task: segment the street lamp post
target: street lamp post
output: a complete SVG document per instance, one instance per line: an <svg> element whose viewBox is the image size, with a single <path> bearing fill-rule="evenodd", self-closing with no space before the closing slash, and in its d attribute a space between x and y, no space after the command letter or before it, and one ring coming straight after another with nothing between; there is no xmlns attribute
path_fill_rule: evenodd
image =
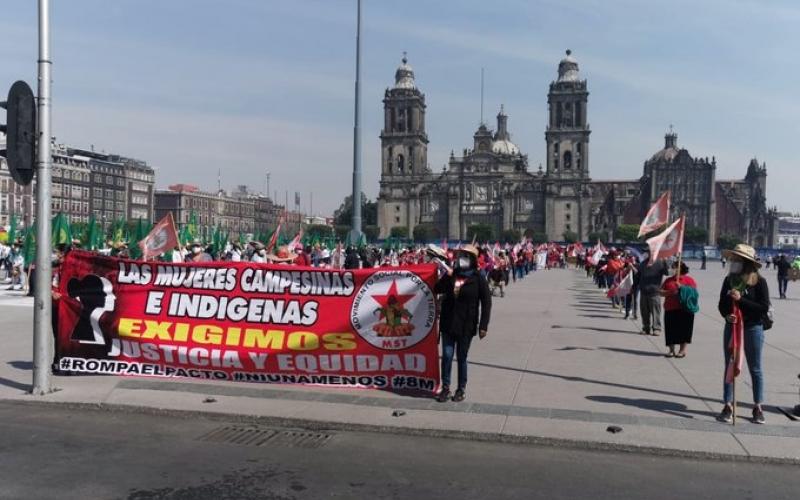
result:
<svg viewBox="0 0 800 500"><path fill-rule="evenodd" d="M49 0L39 0L39 47L38 70L38 100L37 104L38 118L36 182L37 193L36 218L37 227L36 242L36 264L34 299L33 377L32 394L41 395L51 392L51 375L50 364L53 358L51 353L52 277L51 246L51 165L52 161L51 148L51 77L49 7Z"/></svg>
<svg viewBox="0 0 800 500"><path fill-rule="evenodd" d="M352 217L351 242L359 242L362 230L361 197L361 143L360 120L360 72L361 50L361 0L357 0L357 22L356 45L356 60L355 93L354 128L353 151L353 181L352 198L353 208Z"/></svg>

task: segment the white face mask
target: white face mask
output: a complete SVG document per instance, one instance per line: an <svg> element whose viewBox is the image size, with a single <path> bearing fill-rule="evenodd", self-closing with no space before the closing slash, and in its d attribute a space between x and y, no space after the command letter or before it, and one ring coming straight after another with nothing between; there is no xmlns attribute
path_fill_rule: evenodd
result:
<svg viewBox="0 0 800 500"><path fill-rule="evenodd" d="M464 269L465 270L470 268L470 259L467 257L460 257L457 262L460 269Z"/></svg>
<svg viewBox="0 0 800 500"><path fill-rule="evenodd" d="M192 251L195 254L199 254L201 252L201 248L199 247L194 247L193 246Z"/></svg>
<svg viewBox="0 0 800 500"><path fill-rule="evenodd" d="M744 267L742 262L738 261L732 261L730 264L729 269L729 273L732 274L738 274L742 272L743 268Z"/></svg>

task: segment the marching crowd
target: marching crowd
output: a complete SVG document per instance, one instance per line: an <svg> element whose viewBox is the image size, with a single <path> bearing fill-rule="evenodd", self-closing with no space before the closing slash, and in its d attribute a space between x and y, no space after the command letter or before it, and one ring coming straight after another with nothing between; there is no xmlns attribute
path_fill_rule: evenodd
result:
<svg viewBox="0 0 800 500"><path fill-rule="evenodd" d="M642 253L633 248L607 250L599 244L591 251L582 253L578 258L579 264L584 266L587 274L610 298L612 307L623 309L626 318L640 319L641 334L657 336L663 333L667 358L684 358L693 337L695 313L699 312L698 287L686 263L679 258L668 261L660 258L652 259L648 252ZM722 257L726 261L728 274L723 280L716 308L725 322L722 338L723 343L725 374L723 385L723 408L717 418L723 422L731 422L733 418L733 380L746 360L751 379L753 403L752 422L759 424L765 423L762 405L764 398L764 378L762 359L765 331L772 327L773 319L767 280L759 273L762 264L754 249L748 245L740 244L730 250L723 250ZM781 298L785 298L790 265L786 256L780 255L775 259ZM740 336L739 357L731 346L731 341L738 331Z"/></svg>
<svg viewBox="0 0 800 500"><path fill-rule="evenodd" d="M624 311L625 317L641 321L641 335L664 336L667 357L680 359L686 356L693 337L695 314L699 311L697 285L686 262L655 258L632 247L607 249L600 244L587 250L580 243L564 247L554 243L538 245L525 241L515 244L460 244L454 248L414 245L398 248L369 245L359 247L337 244L331 249L325 244L304 245L297 243L270 248L255 240L246 245L232 241L216 247L194 241L174 248L160 259L173 262L210 262L219 261L267 263L337 269L394 267L432 262L437 264L439 276L435 291L440 297L440 331L442 346L442 390L437 396L438 401L461 401L466 397L467 359L473 336L487 336L492 298L497 291L502 298L508 285L539 269L563 268L572 263L586 272L610 299L612 306ZM737 328L741 328L743 349L751 377L754 404L753 422L763 423L764 380L761 355L765 329L771 328L772 316L767 282L758 272L761 265L754 249L745 244L723 252L728 272L722 284L718 304L718 312L725 320L724 336L725 366L730 370L732 351L728 347ZM0 268L4 271L9 289L22 290L30 281L31 266L23 254L22 241L15 241L11 246L0 244ZM718 420L729 422L732 417L732 380L727 372L722 395L724 404ZM778 273L781 299L786 297L787 276L792 266L783 255L773 261ZM110 243L97 253L125 258L130 258L128 245ZM69 249L81 247L75 240L71 246L58 245L53 257L56 267ZM458 365L457 389L451 394L451 368L454 358Z"/></svg>

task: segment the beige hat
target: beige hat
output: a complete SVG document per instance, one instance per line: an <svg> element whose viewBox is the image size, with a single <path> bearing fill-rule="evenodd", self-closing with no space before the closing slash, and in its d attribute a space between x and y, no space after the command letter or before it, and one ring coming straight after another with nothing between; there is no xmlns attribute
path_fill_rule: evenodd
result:
<svg viewBox="0 0 800 500"><path fill-rule="evenodd" d="M445 251L440 247L434 244L428 244L426 248L426 252L429 256L433 257L437 257L445 260L447 259L447 255Z"/></svg>
<svg viewBox="0 0 800 500"><path fill-rule="evenodd" d="M464 252L470 253L474 255L476 258L479 256L479 252L478 248L471 244L465 244L459 249L457 250Z"/></svg>
<svg viewBox="0 0 800 500"><path fill-rule="evenodd" d="M758 269L762 266L758 261L755 249L749 245L743 244L737 244L733 250L723 250L722 253L723 257L728 258L735 256L753 262Z"/></svg>
<svg viewBox="0 0 800 500"><path fill-rule="evenodd" d="M291 253L288 246L280 246L275 254L270 254L266 256L267 260L274 263L281 263L290 262L294 261L295 257L291 255Z"/></svg>

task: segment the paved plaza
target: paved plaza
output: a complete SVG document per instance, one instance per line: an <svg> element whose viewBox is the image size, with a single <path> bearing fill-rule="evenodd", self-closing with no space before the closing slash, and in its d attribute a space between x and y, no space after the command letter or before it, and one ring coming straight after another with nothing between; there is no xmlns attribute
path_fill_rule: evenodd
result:
<svg viewBox="0 0 800 500"><path fill-rule="evenodd" d="M799 404L800 340L795 326L800 320L800 290L790 283L789 300L777 300L774 270L765 270L775 304L775 327L768 332L764 355L767 425L759 426L742 417L735 428L714 420L720 408L723 370L722 321L715 307L724 272L718 263L709 263L709 270L699 271L699 263L689 262L701 295L701 313L696 317L694 339L685 359L665 359L664 338L639 335L639 323L625 319L581 271L573 269L540 271L509 287L505 298L495 298L488 338L473 342L466 402L441 404L429 399L378 391L284 386L273 386L136 378L84 376L54 377L58 391L43 397L26 396L31 377L31 301L6 292L0 298L3 346L0 368L0 399L61 403L86 403L118 408L202 412L294 422L313 427L364 429L390 429L403 432L469 436L476 439L547 442L606 448L658 450L662 452L800 461L800 424L777 410ZM747 372L739 378L740 416L749 417L752 395ZM608 426L619 426L622 432L608 433Z"/></svg>

